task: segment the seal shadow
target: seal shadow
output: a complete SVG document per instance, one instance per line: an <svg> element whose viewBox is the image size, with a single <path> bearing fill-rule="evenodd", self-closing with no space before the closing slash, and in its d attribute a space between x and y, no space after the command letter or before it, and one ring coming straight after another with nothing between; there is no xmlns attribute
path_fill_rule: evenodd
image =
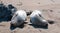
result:
<svg viewBox="0 0 60 33"><path fill-rule="evenodd" d="M30 24L28 25L35 27L33 28L37 28L48 29L48 24L47 26L43 26L39 25Z"/></svg>
<svg viewBox="0 0 60 33"><path fill-rule="evenodd" d="M27 24L29 22L24 22L24 23L18 26L14 26L13 24L10 24L10 30L15 30L13 29L19 28L23 29L26 23Z"/></svg>

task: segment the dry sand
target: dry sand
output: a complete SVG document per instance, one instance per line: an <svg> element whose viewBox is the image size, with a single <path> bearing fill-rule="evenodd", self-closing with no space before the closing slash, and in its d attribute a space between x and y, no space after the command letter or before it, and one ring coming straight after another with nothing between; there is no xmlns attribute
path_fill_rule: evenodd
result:
<svg viewBox="0 0 60 33"><path fill-rule="evenodd" d="M28 20L30 19L27 20L28 23L26 24L25 25L23 28L17 28L13 30L10 29L10 22L4 22L0 23L0 33L60 33L60 0L0 0L1 1L5 4L8 5L9 4L13 4L16 8L17 6L18 11L20 9L25 9L23 10L29 11L38 9L39 10L43 10L40 12L42 12L45 19L50 20L54 20L56 22L54 24L50 24L48 25L48 29L42 28L35 28L32 26L29 25L28 26L29 22Z"/></svg>

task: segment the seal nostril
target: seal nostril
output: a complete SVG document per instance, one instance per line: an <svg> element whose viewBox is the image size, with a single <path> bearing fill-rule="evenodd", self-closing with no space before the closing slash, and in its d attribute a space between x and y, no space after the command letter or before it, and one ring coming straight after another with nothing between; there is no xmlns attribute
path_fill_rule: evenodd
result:
<svg viewBox="0 0 60 33"><path fill-rule="evenodd" d="M48 24L45 25L48 26Z"/></svg>

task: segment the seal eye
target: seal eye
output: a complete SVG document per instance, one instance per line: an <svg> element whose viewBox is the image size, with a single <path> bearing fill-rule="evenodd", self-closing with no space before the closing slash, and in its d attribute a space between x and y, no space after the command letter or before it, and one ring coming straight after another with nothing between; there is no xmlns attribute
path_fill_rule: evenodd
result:
<svg viewBox="0 0 60 33"><path fill-rule="evenodd" d="M40 13L39 16L41 17Z"/></svg>

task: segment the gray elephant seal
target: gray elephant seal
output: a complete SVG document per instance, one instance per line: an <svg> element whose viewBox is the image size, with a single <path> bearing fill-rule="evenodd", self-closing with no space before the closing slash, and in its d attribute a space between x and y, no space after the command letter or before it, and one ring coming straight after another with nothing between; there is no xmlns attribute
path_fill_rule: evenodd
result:
<svg viewBox="0 0 60 33"><path fill-rule="evenodd" d="M48 25L47 19L46 21L42 16L42 13L38 10L34 10L30 16L30 22L35 25L39 25L46 26Z"/></svg>
<svg viewBox="0 0 60 33"><path fill-rule="evenodd" d="M19 10L17 11L16 11L11 20L11 24L15 25L13 26L18 26L22 24L23 24L26 19L27 15L25 11L23 10Z"/></svg>

